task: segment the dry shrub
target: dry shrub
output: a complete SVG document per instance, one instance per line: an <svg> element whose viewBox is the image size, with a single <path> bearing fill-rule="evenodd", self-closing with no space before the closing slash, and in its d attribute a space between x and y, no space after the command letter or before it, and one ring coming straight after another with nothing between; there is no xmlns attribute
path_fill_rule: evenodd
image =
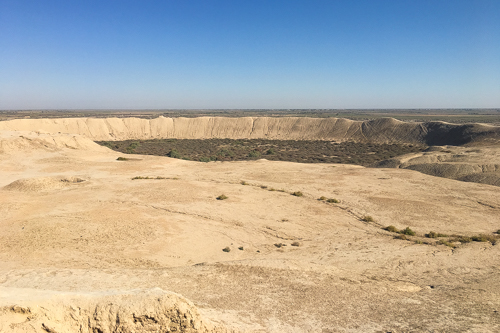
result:
<svg viewBox="0 0 500 333"><path fill-rule="evenodd" d="M405 229L400 231L402 234L411 236L415 236L416 234L413 230L408 227L406 228Z"/></svg>
<svg viewBox="0 0 500 333"><path fill-rule="evenodd" d="M425 235L425 237L430 238L449 237L447 236L449 235L433 232L434 231L430 231L429 233Z"/></svg>
<svg viewBox="0 0 500 333"><path fill-rule="evenodd" d="M399 231L395 226L391 225L386 227L383 229L390 232L399 233Z"/></svg>
<svg viewBox="0 0 500 333"><path fill-rule="evenodd" d="M374 222L374 218L372 216L366 215L364 216L363 216L361 220L365 222Z"/></svg>

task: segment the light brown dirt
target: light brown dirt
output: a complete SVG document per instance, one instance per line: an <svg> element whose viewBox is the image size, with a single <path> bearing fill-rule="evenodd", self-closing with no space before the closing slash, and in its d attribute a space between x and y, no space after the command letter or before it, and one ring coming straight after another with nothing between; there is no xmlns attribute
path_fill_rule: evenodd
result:
<svg viewBox="0 0 500 333"><path fill-rule="evenodd" d="M368 141L382 143L425 143L431 145L442 145L446 144L461 145L466 143L483 142L500 143L500 127L482 124L472 124L458 125L441 122L404 122L391 118L383 118L367 121L356 121L339 118L271 117L245 117L235 118L223 117L171 118L159 117L154 119L124 118L72 118L50 119L19 119L0 122L0 130L31 131L54 134L66 133L83 135L94 140L119 140L168 138L191 139L226 138L232 139L253 138L300 140L309 140Z"/></svg>
<svg viewBox="0 0 500 333"><path fill-rule="evenodd" d="M136 156L138 160L116 161L120 154L94 144L90 139L74 134L44 134L2 131L0 135L0 301L2 308L0 331L88 332L70 328L72 307L91 313L101 305L117 304L105 317L108 323L116 323L117 313L127 319L123 332L137 331L140 323L129 318L158 318L167 311L154 306L157 299L170 299L169 292L179 293L193 304L176 295L174 305L186 302L185 312L210 329L226 329L244 332L398 332L422 331L453 332L496 332L500 330L500 245L473 242L453 248L442 245L415 244L417 237L407 241L394 239L394 234L380 229L388 225L404 228L409 226L421 236L430 231L468 235L491 234L500 228L500 194L499 187L435 177L405 169L367 168L347 165L305 164L265 161L200 163L153 156ZM330 204L317 200L321 196L339 199L340 204ZM360 219L367 214L376 221L368 224ZM294 191L302 191L303 197L291 196ZM131 180L137 176L160 178ZM33 320L25 309L37 314ZM119 332L115 326L104 332ZM229 199L215 200L224 193ZM168 315L163 322L177 317Z"/></svg>
<svg viewBox="0 0 500 333"><path fill-rule="evenodd" d="M500 186L500 161L499 146L466 147L446 146L442 147L434 146L429 149L425 152L405 155L379 162L374 166L388 168L388 167L414 170L430 175L438 177L443 177L463 181L487 184L496 186Z"/></svg>
<svg viewBox="0 0 500 333"><path fill-rule="evenodd" d="M158 288L150 290L121 293L92 293L82 294L40 291L31 289L6 289L0 288L2 292L0 299L8 297L9 302L16 300L23 303L23 306L15 305L0 307L0 331L19 332L124 332L181 332L225 333L229 331L214 325L208 321L203 319L194 305L182 297L173 293L165 292Z"/></svg>

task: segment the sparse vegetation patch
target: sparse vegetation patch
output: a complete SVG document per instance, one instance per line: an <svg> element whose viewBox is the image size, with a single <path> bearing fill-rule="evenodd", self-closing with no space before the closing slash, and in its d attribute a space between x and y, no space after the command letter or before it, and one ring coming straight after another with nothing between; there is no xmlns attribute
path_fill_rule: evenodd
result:
<svg viewBox="0 0 500 333"><path fill-rule="evenodd" d="M425 244L434 245L438 244L445 245L450 247L455 248L457 243L463 244L473 242L488 242L495 246L500 240L500 235L495 232L491 235L481 234L472 236L456 235L449 235L431 231L424 236L424 237L434 239L441 238L435 242L424 242L418 239L414 243L421 244ZM399 231L395 226L391 225L382 229L391 232L401 234L394 238L401 239L408 239L407 236L414 236L418 237L414 231L408 227Z"/></svg>
<svg viewBox="0 0 500 333"><path fill-rule="evenodd" d="M132 180L144 180L153 179L157 180L168 179L179 179L177 178L172 178L157 176L158 177L141 176L135 176L137 177L133 177Z"/></svg>
<svg viewBox="0 0 500 333"><path fill-rule="evenodd" d="M479 235L471 237L472 241L479 242L489 242L494 245L495 245L498 239L498 238L492 235L486 235L483 234Z"/></svg>
<svg viewBox="0 0 500 333"><path fill-rule="evenodd" d="M432 231L429 232L429 233L425 235L428 238L433 238L448 237L448 235L434 232Z"/></svg>
<svg viewBox="0 0 500 333"><path fill-rule="evenodd" d="M245 139L238 140L223 139L158 139L154 140L98 141L97 143L122 153L166 156L204 162L217 161L230 161L253 160L260 158L265 158L269 160L298 162L303 163L343 163L363 165L367 166L386 159L405 154L422 151L428 147L421 145L360 143L354 142L347 142L337 143L329 141Z"/></svg>
<svg viewBox="0 0 500 333"><path fill-rule="evenodd" d="M438 241L438 244L440 244L453 248L457 247L456 246L456 245L449 241L447 241L442 239Z"/></svg>

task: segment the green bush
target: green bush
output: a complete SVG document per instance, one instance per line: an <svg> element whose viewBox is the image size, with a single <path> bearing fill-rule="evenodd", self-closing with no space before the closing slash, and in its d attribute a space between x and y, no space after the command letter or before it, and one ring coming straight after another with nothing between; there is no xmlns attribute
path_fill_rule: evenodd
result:
<svg viewBox="0 0 500 333"><path fill-rule="evenodd" d="M456 240L462 243L468 243L472 242L472 238L471 237L463 236L459 236Z"/></svg>
<svg viewBox="0 0 500 333"><path fill-rule="evenodd" d="M390 232L399 233L399 231L395 226L391 225L389 226L388 226L385 228L383 229Z"/></svg>
<svg viewBox="0 0 500 333"><path fill-rule="evenodd" d="M302 197L303 195L303 193L299 191L294 192L292 194L293 196Z"/></svg>
<svg viewBox="0 0 500 333"><path fill-rule="evenodd" d="M167 153L168 158L169 157L174 158L181 158L181 156L179 152L177 150L173 149L171 150Z"/></svg>
<svg viewBox="0 0 500 333"><path fill-rule="evenodd" d="M489 240L484 236L486 235L479 235L477 236L473 236L471 237L472 241L479 242L486 242Z"/></svg>
<svg viewBox="0 0 500 333"><path fill-rule="evenodd" d="M248 157L253 158L257 158L261 156L260 152L253 150L255 151L251 151L248 155Z"/></svg>
<svg viewBox="0 0 500 333"><path fill-rule="evenodd" d="M332 199L329 199L325 200L329 203L338 203L340 202L336 199L330 198Z"/></svg>
<svg viewBox="0 0 500 333"><path fill-rule="evenodd" d="M401 231L402 234L411 236L415 236L416 234L415 232L408 227Z"/></svg>
<svg viewBox="0 0 500 333"><path fill-rule="evenodd" d="M220 200L224 200L229 198L225 195L223 194L222 194L220 195L215 199Z"/></svg>
<svg viewBox="0 0 500 333"><path fill-rule="evenodd" d="M321 196L318 200L323 201L328 199L324 196Z"/></svg>
<svg viewBox="0 0 500 333"><path fill-rule="evenodd" d="M222 249L222 251L226 252L230 252L232 250L228 247L224 247L226 248Z"/></svg>
<svg viewBox="0 0 500 333"><path fill-rule="evenodd" d="M495 245L498 240L498 238L492 235L486 235L482 234L480 235L471 237L472 240L476 242L489 242L493 245Z"/></svg>

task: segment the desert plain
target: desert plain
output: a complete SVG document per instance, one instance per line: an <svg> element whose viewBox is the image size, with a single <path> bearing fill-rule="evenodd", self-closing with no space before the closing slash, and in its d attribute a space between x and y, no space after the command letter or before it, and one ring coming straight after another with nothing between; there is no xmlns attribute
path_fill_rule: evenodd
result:
<svg viewBox="0 0 500 333"><path fill-rule="evenodd" d="M500 332L500 239L496 242L500 228L500 127L494 125L403 122L385 118L369 122L330 118L161 118L150 119L125 118L19 119L0 122L0 332L401 332ZM205 139L210 138L262 138L271 139L393 142L430 145L428 150L383 161L371 167L343 164L308 164L265 160L203 163L160 156L127 155L99 145L93 141L157 138ZM400 231L409 228L415 235L385 230L389 225Z"/></svg>

